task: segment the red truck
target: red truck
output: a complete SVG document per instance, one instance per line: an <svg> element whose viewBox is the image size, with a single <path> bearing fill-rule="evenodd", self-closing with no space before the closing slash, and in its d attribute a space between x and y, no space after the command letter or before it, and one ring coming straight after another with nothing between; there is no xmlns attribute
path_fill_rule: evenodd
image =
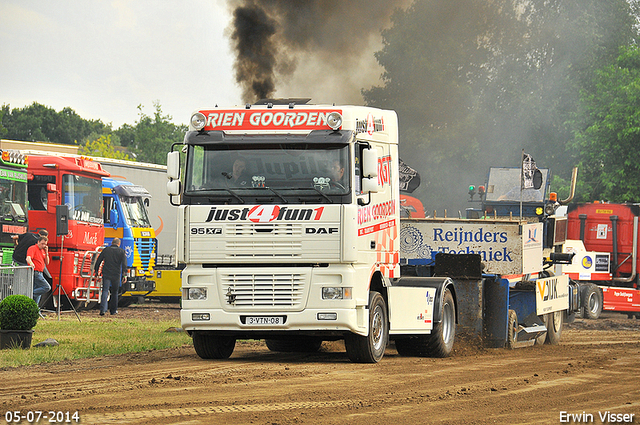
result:
<svg viewBox="0 0 640 425"><path fill-rule="evenodd" d="M102 246L104 242L102 187L102 177L108 177L109 173L103 170L101 164L82 157L73 157L38 155L29 155L28 175L29 229L32 233L43 227L49 231L49 250L51 261L48 267L52 277L53 301L55 306L59 298L65 304L67 298L74 307L93 307L98 303L101 289L101 282L92 278L93 266L98 253L97 248ZM63 291L59 290L58 283L62 287Z"/></svg>
<svg viewBox="0 0 640 425"><path fill-rule="evenodd" d="M640 318L640 294L638 274L639 265L638 253L640 204L587 203L569 205L567 213L568 218L567 239L564 251L576 253L571 266L563 266L563 273L568 274L571 279L580 282L584 308L583 316L594 319L598 318L602 310L627 313L630 318Z"/></svg>

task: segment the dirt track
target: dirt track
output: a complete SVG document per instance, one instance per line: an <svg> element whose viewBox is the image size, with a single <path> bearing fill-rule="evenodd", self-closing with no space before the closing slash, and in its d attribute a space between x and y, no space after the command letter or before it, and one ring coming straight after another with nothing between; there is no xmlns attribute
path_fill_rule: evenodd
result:
<svg viewBox="0 0 640 425"><path fill-rule="evenodd" d="M453 358L441 359L399 357L391 345L379 365L350 364L340 343L324 343L323 352L311 355L272 353L260 342L239 342L232 357L225 361L203 361L197 357L192 347L5 370L0 371L2 413L9 411L78 411L82 424L93 424L286 424L513 424L602 423L598 412L633 415L632 423L640 423L640 321L609 313L606 318L595 321L579 320L565 327L561 345L532 347L517 350L485 349L459 343ZM561 414L593 414L593 420L562 422ZM178 314L176 309L166 314Z"/></svg>

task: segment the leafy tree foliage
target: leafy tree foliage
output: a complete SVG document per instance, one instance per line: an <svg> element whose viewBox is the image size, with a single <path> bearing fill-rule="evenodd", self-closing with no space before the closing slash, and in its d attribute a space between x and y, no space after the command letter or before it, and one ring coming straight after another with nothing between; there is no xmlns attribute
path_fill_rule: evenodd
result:
<svg viewBox="0 0 640 425"><path fill-rule="evenodd" d="M577 108L580 89L590 84L595 70L612 62L617 55L619 46L632 44L636 37L634 10L626 0L494 0L416 0L407 10L394 13L391 28L383 32L383 49L375 54L383 69L383 85L362 91L366 104L393 109L398 112L401 134L400 148L402 156L422 173L423 185L416 193L426 204L428 209L438 209L453 205L464 208L467 184L481 184L490 166L518 166L522 148L533 155L540 166L551 169L554 173L568 175L576 161L564 147L574 137L566 122Z"/></svg>
<svg viewBox="0 0 640 425"><path fill-rule="evenodd" d="M0 137L18 140L81 145L79 151L84 154L125 159L135 159L139 161L162 164L166 163L166 155L172 143L181 142L187 129L187 125L176 125L170 122L172 117L163 114L160 103L154 103L154 113L151 117L144 113L142 106L139 106L139 120L133 125L125 124L116 130L98 120L84 120L70 108L65 108L58 112L53 109L35 102L27 107L10 110L9 105L3 105L0 111ZM122 151L119 146L125 147L129 154Z"/></svg>
<svg viewBox="0 0 640 425"><path fill-rule="evenodd" d="M132 160L132 158L125 152L116 148L112 143L110 134L105 136L101 136L94 140L89 141L78 149L78 153L82 155L94 156L98 157L119 159L126 160Z"/></svg>
<svg viewBox="0 0 640 425"><path fill-rule="evenodd" d="M640 175L640 162L637 157L640 144L640 50L637 45L622 48L615 64L605 67L597 72L592 84L581 92L581 107L577 114L574 123L576 130L575 139L571 146L579 157L583 186L578 199L584 201L599 199L615 202L638 202L640 198L640 187L637 182Z"/></svg>
<svg viewBox="0 0 640 425"><path fill-rule="evenodd" d="M160 164L166 164L166 155L173 143L182 141L187 130L187 125L181 125L178 126L170 122L172 117L168 115L163 115L160 104L156 102L154 105L155 110L153 116L149 116L144 113L140 104L138 107L139 111L139 120L133 125L125 124L115 132L123 146L128 147L130 151L134 152L138 161Z"/></svg>
<svg viewBox="0 0 640 425"><path fill-rule="evenodd" d="M2 121L1 126L6 129L5 138L24 141L57 143L64 144L74 144L83 140L92 133L106 134L111 131L110 125L106 125L99 120L86 120L82 118L72 109L67 107L58 112L35 101L34 103L21 109L17 108L10 110L9 105L3 105L1 117Z"/></svg>

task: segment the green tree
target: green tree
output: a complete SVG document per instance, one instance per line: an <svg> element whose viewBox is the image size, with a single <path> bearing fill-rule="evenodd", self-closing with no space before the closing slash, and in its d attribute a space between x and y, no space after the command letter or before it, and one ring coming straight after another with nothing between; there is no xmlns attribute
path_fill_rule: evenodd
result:
<svg viewBox="0 0 640 425"><path fill-rule="evenodd" d="M570 145L580 160L580 179L582 192L578 192L578 201L606 200L616 202L638 202L640 198L640 187L637 180L640 175L640 162L636 156L640 145L640 50L637 46L623 47L615 64L605 67L597 72L592 84L581 93L580 108L573 123L575 130L575 141Z"/></svg>
<svg viewBox="0 0 640 425"><path fill-rule="evenodd" d="M126 160L132 160L132 158L125 152L116 148L112 142L112 135L107 135L105 136L101 136L94 140L89 141L78 149L78 153L82 155L94 156L106 158L110 158Z"/></svg>
<svg viewBox="0 0 640 425"><path fill-rule="evenodd" d="M187 130L187 126L183 125L176 125L170 122L172 117L168 115L163 115L161 106L157 101L153 104L155 110L153 116L149 116L144 113L140 104L138 107L139 111L139 120L133 125L126 124L114 132L119 138L121 144L136 154L136 159L140 161L161 164L166 164L166 155L173 143L182 141Z"/></svg>
<svg viewBox="0 0 640 425"><path fill-rule="evenodd" d="M15 140L69 144L74 144L80 140L85 140L91 133L106 134L111 133L111 126L103 123L99 120L86 120L82 118L72 109L67 107L58 112L51 108L35 102L23 108L9 109L9 105L3 105L3 111L1 124L7 131L4 137Z"/></svg>

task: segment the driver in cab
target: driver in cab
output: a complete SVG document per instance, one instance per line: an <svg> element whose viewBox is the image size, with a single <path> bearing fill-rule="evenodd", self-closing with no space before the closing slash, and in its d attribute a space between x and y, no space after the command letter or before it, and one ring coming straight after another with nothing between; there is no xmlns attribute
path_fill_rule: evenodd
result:
<svg viewBox="0 0 640 425"><path fill-rule="evenodd" d="M247 164L245 158L237 158L233 164L231 173L222 173L227 180L226 182L229 187L249 187L249 178L246 173Z"/></svg>

